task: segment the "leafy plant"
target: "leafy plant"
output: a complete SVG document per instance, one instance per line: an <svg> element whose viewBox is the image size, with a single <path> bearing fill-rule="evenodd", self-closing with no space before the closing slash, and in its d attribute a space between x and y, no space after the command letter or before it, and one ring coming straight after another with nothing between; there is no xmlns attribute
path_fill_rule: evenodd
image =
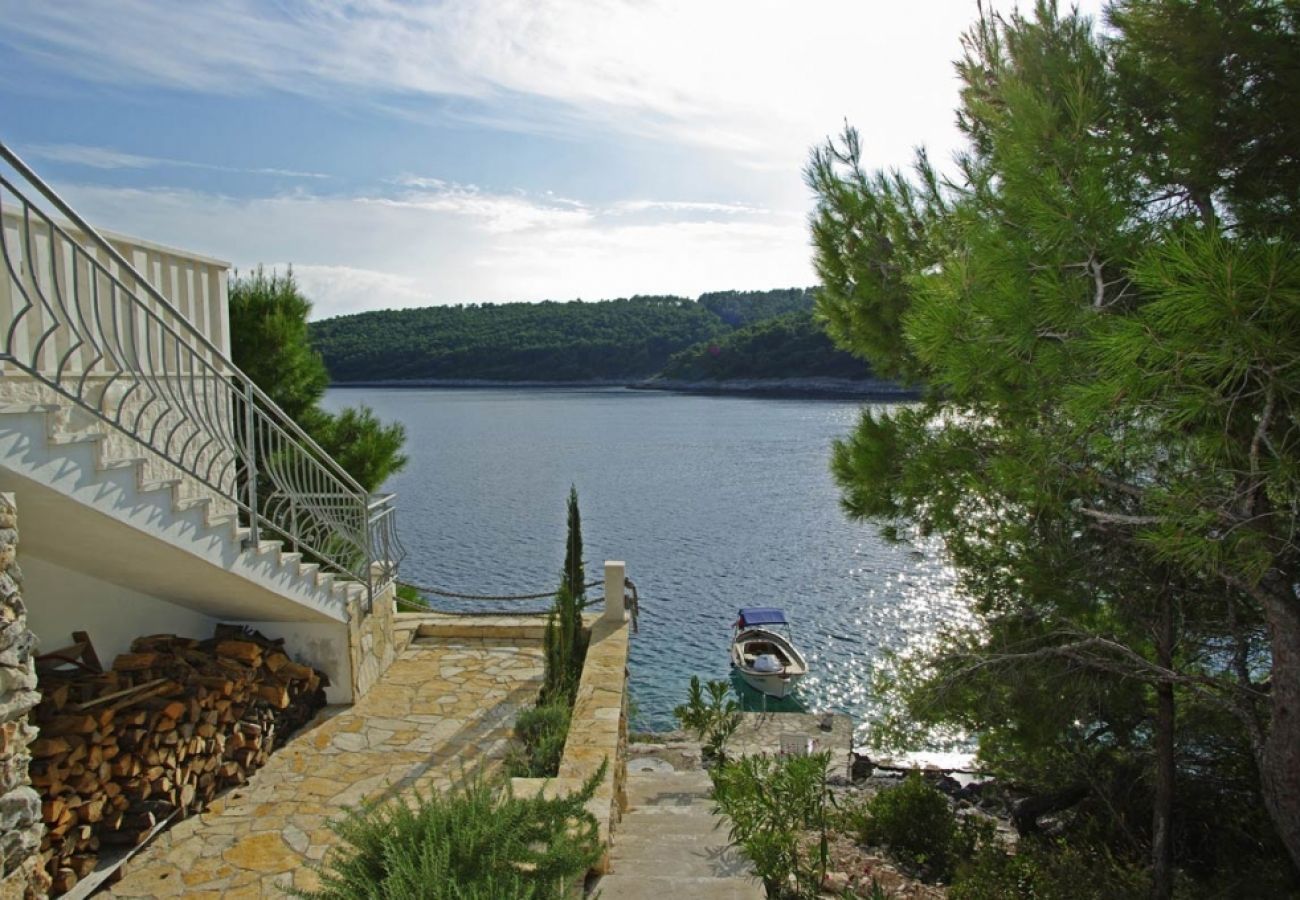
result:
<svg viewBox="0 0 1300 900"><path fill-rule="evenodd" d="M770 897L816 898L829 863L829 833L834 813L826 786L829 753L802 756L750 756L727 762L713 769L714 797L720 810L732 819L731 839L738 844L752 862ZM815 849L809 850L809 831Z"/></svg>
<svg viewBox="0 0 1300 900"><path fill-rule="evenodd" d="M597 821L585 808L605 773L605 764L577 792L558 798L514 797L507 782L486 779L480 772L461 787L425 798L417 794L414 803L399 798L377 806L354 810L329 825L343 844L328 855L318 870L322 886L316 891L290 890L293 895L314 900L501 900L560 900L601 856Z"/></svg>
<svg viewBox="0 0 1300 900"><path fill-rule="evenodd" d="M735 699L728 697L730 686L726 681L716 680L702 684L698 676L692 676L688 692L687 703L676 707L673 713L683 728L696 734L696 738L702 742L704 755L710 759L725 759L725 745L739 726L741 719L739 706Z"/></svg>
<svg viewBox="0 0 1300 900"><path fill-rule="evenodd" d="M511 750L506 759L506 767L509 774L516 777L543 777L556 775L567 738L571 716L571 706L568 698L561 697L520 712L513 731L518 742Z"/></svg>
<svg viewBox="0 0 1300 900"><path fill-rule="evenodd" d="M1040 900L1137 900L1151 896L1150 877L1138 867L1121 863L1103 848L1076 843L1046 843L1025 840L1012 855L994 844L987 844L959 868L956 883L948 890L951 900L1008 900L1013 897ZM1224 896L1265 896L1261 894L1224 894Z"/></svg>
<svg viewBox="0 0 1300 900"><path fill-rule="evenodd" d="M396 608L398 612L422 612L427 610L428 606L420 592L412 586L405 584L398 584L396 591Z"/></svg>
<svg viewBox="0 0 1300 900"><path fill-rule="evenodd" d="M902 863L917 870L926 877L950 881L959 861L973 855L978 846L992 842L993 829L991 824L972 818L958 819L945 795L930 785L914 771L898 786L882 790L868 801L858 822L862 840L867 843L883 845Z"/></svg>

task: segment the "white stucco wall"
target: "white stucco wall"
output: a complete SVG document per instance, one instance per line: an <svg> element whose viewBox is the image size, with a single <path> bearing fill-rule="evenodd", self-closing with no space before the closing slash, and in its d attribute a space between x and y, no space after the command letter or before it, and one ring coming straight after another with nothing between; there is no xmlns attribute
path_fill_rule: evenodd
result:
<svg viewBox="0 0 1300 900"><path fill-rule="evenodd" d="M48 561L26 552L20 556L29 626L40 640L40 653L54 650L71 644L71 631L88 631L101 662L108 668L117 654L128 652L132 640L141 635L167 633L204 639L212 636L216 620L197 612Z"/></svg>
<svg viewBox="0 0 1300 900"><path fill-rule="evenodd" d="M328 703L351 703L353 698L348 626L343 623L274 622L220 620L141 592L129 589L27 553L20 558L29 626L40 641L39 653L54 650L72 644L71 631L88 631L102 664L108 668L118 654L128 652L133 639L144 635L166 633L201 639L211 638L219 621L245 625L271 638L285 638L285 650L295 661L313 666L328 675L332 685L325 690Z"/></svg>
<svg viewBox="0 0 1300 900"><path fill-rule="evenodd" d="M330 686L326 688L326 701L331 704L352 703L353 693L348 627L345 623L282 622L270 621L245 621L237 623L255 630L272 639L284 638L284 651L295 661L316 668L329 677Z"/></svg>

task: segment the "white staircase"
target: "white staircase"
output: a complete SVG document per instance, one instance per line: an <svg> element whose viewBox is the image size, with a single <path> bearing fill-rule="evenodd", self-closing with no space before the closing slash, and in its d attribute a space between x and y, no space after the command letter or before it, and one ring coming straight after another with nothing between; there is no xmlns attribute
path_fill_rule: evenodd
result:
<svg viewBox="0 0 1300 900"><path fill-rule="evenodd" d="M84 220L6 145L0 142L0 490L20 491L27 548L53 564L219 619L337 625L369 611L376 595L391 584L403 553L396 534L392 495L371 495L235 364L230 356L226 263L122 236L105 236Z"/></svg>
<svg viewBox="0 0 1300 900"><path fill-rule="evenodd" d="M634 771L635 762L629 764L627 787L629 809L615 833L611 857L611 874L604 876L597 886L601 897L610 900L760 900L766 896L760 881L754 877L751 865L728 840L728 819L713 812L710 777L703 770L673 771Z"/></svg>
<svg viewBox="0 0 1300 900"><path fill-rule="evenodd" d="M249 534L228 504L223 511L217 499L193 496L180 478L151 481L149 451L141 447L134 456L113 455L108 433L96 428L67 432L67 408L57 404L0 404L0 489L18 491L22 498L25 542L41 556L83 571L93 571L98 577L202 611L212 617L236 620L347 622L350 608L366 591L360 583L323 570L277 540L260 540L246 547Z"/></svg>

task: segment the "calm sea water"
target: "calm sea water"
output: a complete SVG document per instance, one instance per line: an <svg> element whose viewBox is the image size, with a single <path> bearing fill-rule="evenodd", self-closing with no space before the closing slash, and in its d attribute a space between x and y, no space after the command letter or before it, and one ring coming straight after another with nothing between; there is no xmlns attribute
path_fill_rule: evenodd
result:
<svg viewBox="0 0 1300 900"><path fill-rule="evenodd" d="M964 605L952 589L952 574L938 554L885 543L872 525L846 520L828 469L831 441L852 429L859 402L682 395L617 389L331 389L324 404L331 409L365 402L382 417L406 424L410 464L386 486L398 493L400 532L409 554L402 571L406 580L471 593L504 594L548 590L557 583L565 547L565 498L572 483L579 491L589 580L598 577L603 559L624 559L641 596L640 633L632 640L631 669L638 728L669 727L672 707L683 700L691 674L726 679L730 626L740 605L784 606L811 667L797 700L808 711L834 710L852 714L862 728L873 712L866 687L872 669L886 649L907 650L929 639L939 625L964 616Z"/></svg>

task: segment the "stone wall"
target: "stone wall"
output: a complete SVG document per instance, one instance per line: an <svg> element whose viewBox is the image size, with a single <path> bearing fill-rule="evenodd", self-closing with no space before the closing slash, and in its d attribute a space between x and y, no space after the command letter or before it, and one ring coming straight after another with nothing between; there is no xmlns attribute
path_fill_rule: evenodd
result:
<svg viewBox="0 0 1300 900"><path fill-rule="evenodd" d="M39 702L34 661L36 640L27 626L26 610L21 594L21 574L15 558L18 539L16 507L13 494L0 493L0 900L45 894L47 887L38 852L43 830L40 798L30 785L28 744L36 737L36 727L28 722L28 712Z"/></svg>
<svg viewBox="0 0 1300 900"><path fill-rule="evenodd" d="M349 643L352 660L353 702L359 701L378 681L397 656L397 634L395 630L395 584L390 584L386 589L376 595L371 609L367 610L367 599L363 596L353 603L349 624Z"/></svg>
<svg viewBox="0 0 1300 900"><path fill-rule="evenodd" d="M626 775L628 727L627 665L629 646L629 625L620 618L621 608L617 614L602 616L591 625L589 646L577 692L567 739L556 778L513 778L512 783L516 795L525 796L541 791L544 796L557 796L575 791L607 761L608 767L587 808L597 819L599 839L606 849L606 855L594 869L602 874L608 871L608 851L614 831L626 807ZM616 583L622 584L621 570Z"/></svg>

